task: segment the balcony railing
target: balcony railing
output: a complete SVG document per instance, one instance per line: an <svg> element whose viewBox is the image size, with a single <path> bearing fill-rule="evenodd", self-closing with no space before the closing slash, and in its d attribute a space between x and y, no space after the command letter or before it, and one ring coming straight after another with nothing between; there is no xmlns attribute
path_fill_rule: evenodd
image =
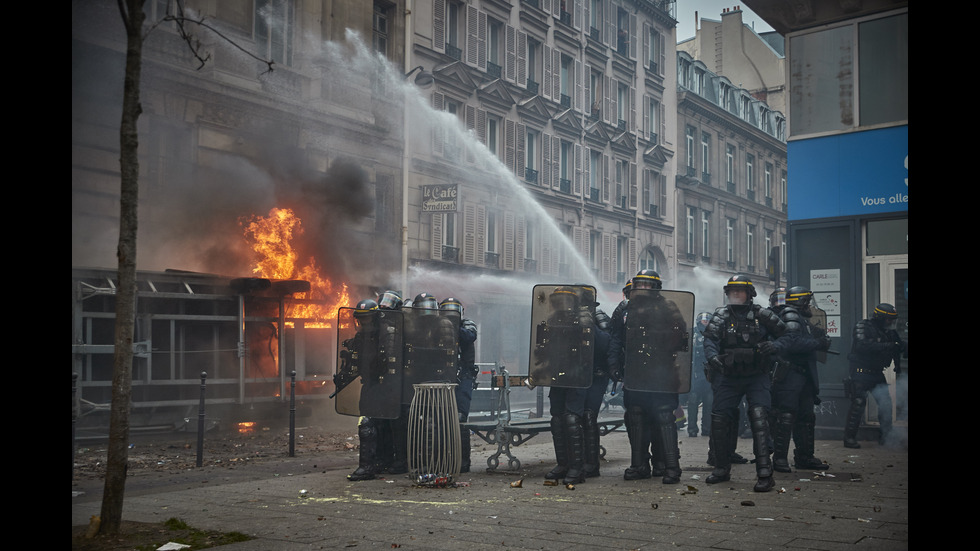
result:
<svg viewBox="0 0 980 551"><path fill-rule="evenodd" d="M459 248L446 245L443 245L442 250L442 260L447 262L458 263L459 252Z"/></svg>
<svg viewBox="0 0 980 551"><path fill-rule="evenodd" d="M450 57L456 60L462 60L462 50L455 46L448 44L446 46L446 54Z"/></svg>
<svg viewBox="0 0 980 551"><path fill-rule="evenodd" d="M650 142L653 144L657 144L658 142L658 134L655 132L650 132L649 135Z"/></svg>
<svg viewBox="0 0 980 551"><path fill-rule="evenodd" d="M525 169L525 178L524 176L525 181L531 184L538 184L538 171L527 167Z"/></svg>
<svg viewBox="0 0 980 551"><path fill-rule="evenodd" d="M627 196L620 196L619 198L618 205L623 209L627 208Z"/></svg>
<svg viewBox="0 0 980 551"><path fill-rule="evenodd" d="M697 170L695 167L691 166L687 166L686 169L687 169L686 174L687 176L692 178L697 176Z"/></svg>
<svg viewBox="0 0 980 551"><path fill-rule="evenodd" d="M702 174L702 182L706 184L710 184L711 180L711 174L703 171Z"/></svg>
<svg viewBox="0 0 980 551"><path fill-rule="evenodd" d="M571 97L565 94L561 94L560 97L560 103L562 107L567 109L571 107Z"/></svg>
<svg viewBox="0 0 980 551"><path fill-rule="evenodd" d="M539 83L529 79L527 82L526 87L529 93L533 95L537 95L539 90Z"/></svg>
<svg viewBox="0 0 980 551"><path fill-rule="evenodd" d="M589 31L589 35L592 40L596 41L600 41L600 30L594 27L590 27Z"/></svg>
<svg viewBox="0 0 980 551"><path fill-rule="evenodd" d="M525 258L524 261L524 271L528 273L537 273L537 259L529 259Z"/></svg>
<svg viewBox="0 0 980 551"><path fill-rule="evenodd" d="M486 267L495 269L499 268L499 253L489 252L485 252L485 263Z"/></svg>
<svg viewBox="0 0 980 551"><path fill-rule="evenodd" d="M648 206L649 212L649 216L652 218L657 218L659 217L659 213L658 206L655 204L651 204Z"/></svg>
<svg viewBox="0 0 980 551"><path fill-rule="evenodd" d="M736 183L730 181L726 183L726 188L729 193L736 193Z"/></svg>
<svg viewBox="0 0 980 551"><path fill-rule="evenodd" d="M594 202L599 202L599 194L600 190L596 188L590 188L589 193L589 199Z"/></svg>
<svg viewBox="0 0 980 551"><path fill-rule="evenodd" d="M561 11L560 16L560 22L567 26L571 26L571 22L572 14L566 11Z"/></svg>
<svg viewBox="0 0 980 551"><path fill-rule="evenodd" d="M755 191L751 189L747 190L747 198L750 200L754 201L755 199Z"/></svg>
<svg viewBox="0 0 980 551"><path fill-rule="evenodd" d="M487 72L488 76L492 78L497 79L501 78L501 66L491 62L487 62Z"/></svg>
<svg viewBox="0 0 980 551"><path fill-rule="evenodd" d="M569 179L561 178L559 180L559 191L568 195L571 191L571 182Z"/></svg>
<svg viewBox="0 0 980 551"><path fill-rule="evenodd" d="M773 200L772 197L768 197L768 195L765 199L765 203L767 207L772 208L773 204Z"/></svg>

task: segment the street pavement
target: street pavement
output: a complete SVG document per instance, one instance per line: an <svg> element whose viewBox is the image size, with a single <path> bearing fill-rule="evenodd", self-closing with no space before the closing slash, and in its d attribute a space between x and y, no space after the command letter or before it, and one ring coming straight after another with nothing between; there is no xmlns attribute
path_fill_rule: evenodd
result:
<svg viewBox="0 0 980 551"><path fill-rule="evenodd" d="M665 486L659 479L624 481L622 475L630 460L626 432L615 432L601 438L607 452L600 476L571 488L543 485L543 475L554 465L550 436L544 433L511 450L521 462L520 472L473 472L463 475L455 488L421 488L404 475L350 483L345 476L356 467L356 453L297 451L296 457L246 467L229 476L213 471L195 478L192 472L131 476L124 505L124 521L161 522L176 516L196 528L247 533L256 539L223 547L227 551L332 549L353 548L424 550L459 549L629 550L680 547L692 549L870 549L895 550L908 548L908 444L886 447L867 441L857 450L843 448L840 441L817 441L816 455L831 465L825 473L802 471L776 475L776 489L765 494L753 493L754 465L733 465L731 482L708 486L704 481L708 474L706 437L688 437L683 429L680 437L682 484ZM85 525L100 509L101 485L73 483L72 526ZM476 467L497 449L474 436L473 462ZM751 458L751 440L739 440L739 453ZM509 465L503 456L499 467Z"/></svg>

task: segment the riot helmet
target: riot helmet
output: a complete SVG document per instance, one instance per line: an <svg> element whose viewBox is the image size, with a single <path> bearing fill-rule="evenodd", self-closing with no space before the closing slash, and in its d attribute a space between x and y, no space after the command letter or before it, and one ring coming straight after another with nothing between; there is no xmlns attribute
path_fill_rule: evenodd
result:
<svg viewBox="0 0 980 551"><path fill-rule="evenodd" d="M751 304L753 298L758 295L750 278L742 274L736 274L730 278L724 288L724 292L729 299L731 304L740 304L732 301L731 293L738 291L745 292L746 296L743 304Z"/></svg>
<svg viewBox="0 0 980 551"><path fill-rule="evenodd" d="M574 290L568 287L560 286L555 289L551 294L549 299L552 309L559 312L564 311L569 312L574 310L578 301L577 300L577 295Z"/></svg>
<svg viewBox="0 0 980 551"><path fill-rule="evenodd" d="M463 311L463 306L461 302L457 299L452 297L448 297L439 303L439 309L442 310L457 311L462 317Z"/></svg>
<svg viewBox="0 0 980 551"><path fill-rule="evenodd" d="M429 293L424 292L417 295L414 300L412 306L413 309L431 310L433 314L440 308L437 299ZM429 313L431 312L423 312L423 314Z"/></svg>
<svg viewBox="0 0 980 551"><path fill-rule="evenodd" d="M595 323L600 329L604 331L608 331L610 327L610 318L604 311L600 309L596 309L594 316Z"/></svg>
<svg viewBox="0 0 980 551"><path fill-rule="evenodd" d="M632 280L633 288L640 289L650 289L657 290L662 289L662 282L659 273L651 269L643 269L638 272Z"/></svg>
<svg viewBox="0 0 980 551"><path fill-rule="evenodd" d="M368 327L370 323L378 311L378 306L377 302L371 299L364 299L357 303L354 310L354 319L356 326L360 329Z"/></svg>
<svg viewBox="0 0 980 551"><path fill-rule="evenodd" d="M893 305L886 303L880 303L875 306L872 316L872 319L882 327L891 330L896 329L898 314L896 309Z"/></svg>
<svg viewBox="0 0 980 551"><path fill-rule="evenodd" d="M700 312L695 318L695 328L699 333L703 333L712 318L712 314L705 312Z"/></svg>
<svg viewBox="0 0 980 551"><path fill-rule="evenodd" d="M787 304L797 306L802 308L807 307L811 304L813 297L813 293L805 287L801 286L794 286L787 289L785 300Z"/></svg>
<svg viewBox="0 0 980 551"><path fill-rule="evenodd" d="M400 293L394 290L386 290L382 295L378 304L379 308L387 310L397 310L402 307L403 303Z"/></svg>
<svg viewBox="0 0 980 551"><path fill-rule="evenodd" d="M787 291L786 287L781 286L774 289L769 298L769 306L772 308L780 306L784 306L787 302Z"/></svg>
<svg viewBox="0 0 980 551"><path fill-rule="evenodd" d="M625 284L622 290L622 292L624 296L624 298L628 299L629 297L630 292L632 288L632 278L625 283Z"/></svg>

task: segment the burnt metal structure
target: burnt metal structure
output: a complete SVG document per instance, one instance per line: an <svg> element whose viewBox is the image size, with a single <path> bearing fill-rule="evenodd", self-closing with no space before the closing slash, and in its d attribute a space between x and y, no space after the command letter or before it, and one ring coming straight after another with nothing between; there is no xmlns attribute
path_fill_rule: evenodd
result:
<svg viewBox="0 0 980 551"><path fill-rule="evenodd" d="M304 401L326 399L333 388L335 328L308 328L313 319L287 317L292 306L323 302L294 298L293 294L310 290L308 281L231 277L182 271L138 272L137 312L135 329L131 421L134 430L157 428L192 428L193 413L198 404L201 372L208 372L208 406L212 421L234 415L234 421L244 421L262 414L267 407L280 408L289 398L290 371L296 371L297 391ZM118 286L116 270L72 268L72 372L79 374L73 405L78 414L78 427L97 430L106 426L111 395L115 295Z"/></svg>

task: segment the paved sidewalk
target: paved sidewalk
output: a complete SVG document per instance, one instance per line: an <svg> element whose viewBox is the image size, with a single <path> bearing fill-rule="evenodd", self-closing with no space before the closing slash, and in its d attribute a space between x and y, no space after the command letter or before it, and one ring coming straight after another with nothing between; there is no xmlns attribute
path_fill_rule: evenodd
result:
<svg viewBox="0 0 980 551"><path fill-rule="evenodd" d="M309 455L249 467L248 476L222 476L218 470L206 481L185 474L175 475L137 491L137 479L127 486L124 519L156 523L177 516L197 528L245 532L257 539L221 548L231 551L360 548L392 549L615 549L622 550L682 547L693 549L908 549L908 451L865 442L860 450L845 450L839 441L817 441L817 456L831 464L826 477L811 472L777 473L776 490L763 494L753 493L754 465L735 465L731 482L710 486L703 482L710 471L705 462L708 438L681 436L682 484L664 486L659 479L626 482L621 478L630 454L625 432L616 432L602 438L608 453L600 476L569 490L562 486L543 486L543 476L552 466L552 450L549 435L541 435L513 450L522 463L521 472L488 474L482 471L461 476L465 486L443 489L417 488L405 476L351 483L345 477L356 465L356 454L333 458ZM72 497L72 526L86 524L90 516L99 513L101 487L90 484L84 494ZM474 437L474 467L496 449ZM739 452L750 457L750 440L739 440ZM511 488L511 483L524 478L522 488Z"/></svg>

